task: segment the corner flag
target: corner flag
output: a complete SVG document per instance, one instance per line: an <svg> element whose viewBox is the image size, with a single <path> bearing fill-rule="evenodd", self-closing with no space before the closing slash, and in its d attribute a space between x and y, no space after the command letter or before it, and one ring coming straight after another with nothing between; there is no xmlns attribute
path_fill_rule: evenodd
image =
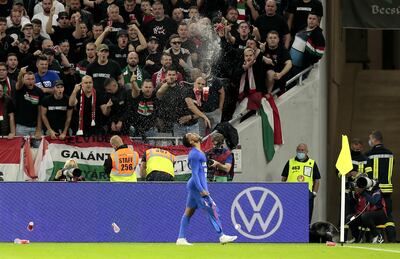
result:
<svg viewBox="0 0 400 259"><path fill-rule="evenodd" d="M340 173L341 175L345 175L351 171L353 167L352 162L349 144L348 139L346 135L342 135L342 147L336 163L336 167Z"/></svg>

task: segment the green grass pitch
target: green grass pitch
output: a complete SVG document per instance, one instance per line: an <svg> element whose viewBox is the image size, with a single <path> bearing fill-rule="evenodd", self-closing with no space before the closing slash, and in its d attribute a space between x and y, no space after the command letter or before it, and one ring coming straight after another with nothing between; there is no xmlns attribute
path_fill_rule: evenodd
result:
<svg viewBox="0 0 400 259"><path fill-rule="evenodd" d="M0 243L0 259L34 258L43 259L50 258L54 259L71 258L82 258L86 259L99 258L121 259L130 258L169 258L180 258L191 259L200 258L204 259L219 258L217 259L255 258L259 259L264 258L303 258L307 259L320 258L332 258L336 259L349 258L353 259L358 258L366 259L371 258L378 259L393 258L400 258L400 244L367 244L327 246L324 244L229 244L225 245L205 243L197 243L190 247L177 246L171 243L58 243L33 243L26 245L21 245L10 243Z"/></svg>

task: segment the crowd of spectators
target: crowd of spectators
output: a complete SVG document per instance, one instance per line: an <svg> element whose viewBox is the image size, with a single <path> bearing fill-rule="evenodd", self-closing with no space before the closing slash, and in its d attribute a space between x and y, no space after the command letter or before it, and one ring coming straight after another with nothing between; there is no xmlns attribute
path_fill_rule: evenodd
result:
<svg viewBox="0 0 400 259"><path fill-rule="evenodd" d="M10 137L32 135L38 138L43 134L62 139L69 135L113 134L148 137L163 133L181 136L187 132L196 132L203 135L221 121L230 119L238 102L245 98L269 97L276 88L283 94L289 77L318 61L324 53L325 42L320 23L324 8L319 0L163 0L159 1L147 0L44 0L40 1L0 0L0 123L1 135Z"/></svg>

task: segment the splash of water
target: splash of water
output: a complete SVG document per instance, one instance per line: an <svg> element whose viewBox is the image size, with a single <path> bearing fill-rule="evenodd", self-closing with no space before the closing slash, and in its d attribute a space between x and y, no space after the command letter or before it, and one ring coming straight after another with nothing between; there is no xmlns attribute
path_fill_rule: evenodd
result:
<svg viewBox="0 0 400 259"><path fill-rule="evenodd" d="M189 35L193 38L197 39L201 42L200 53L201 62L200 64L200 68L209 78L212 74L212 69L213 65L217 62L220 56L221 50L220 43L220 39L215 32L210 20L207 18L201 18L195 21L191 21L189 25Z"/></svg>

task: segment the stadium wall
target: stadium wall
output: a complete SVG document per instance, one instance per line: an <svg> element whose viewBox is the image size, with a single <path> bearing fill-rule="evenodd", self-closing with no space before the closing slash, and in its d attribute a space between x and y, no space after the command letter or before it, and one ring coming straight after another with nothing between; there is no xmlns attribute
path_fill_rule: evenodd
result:
<svg viewBox="0 0 400 259"><path fill-rule="evenodd" d="M279 110L283 134L284 144L278 148L272 161L267 163L264 154L262 142L262 129L260 116L254 116L243 123L238 125L238 129L242 151L242 173L236 174L235 181L244 182L252 182L256 181L261 182L276 182L281 181L281 173L286 163L290 158L294 157L296 148L299 143L307 143L309 150L309 156L316 161L321 173L321 181L320 190L315 201L314 213L313 221L326 220L326 158L327 146L326 142L327 136L327 120L326 111L327 107L326 86L325 80L320 78L326 78L324 64L321 68L313 69L303 85L298 85L277 99L276 104Z"/></svg>

